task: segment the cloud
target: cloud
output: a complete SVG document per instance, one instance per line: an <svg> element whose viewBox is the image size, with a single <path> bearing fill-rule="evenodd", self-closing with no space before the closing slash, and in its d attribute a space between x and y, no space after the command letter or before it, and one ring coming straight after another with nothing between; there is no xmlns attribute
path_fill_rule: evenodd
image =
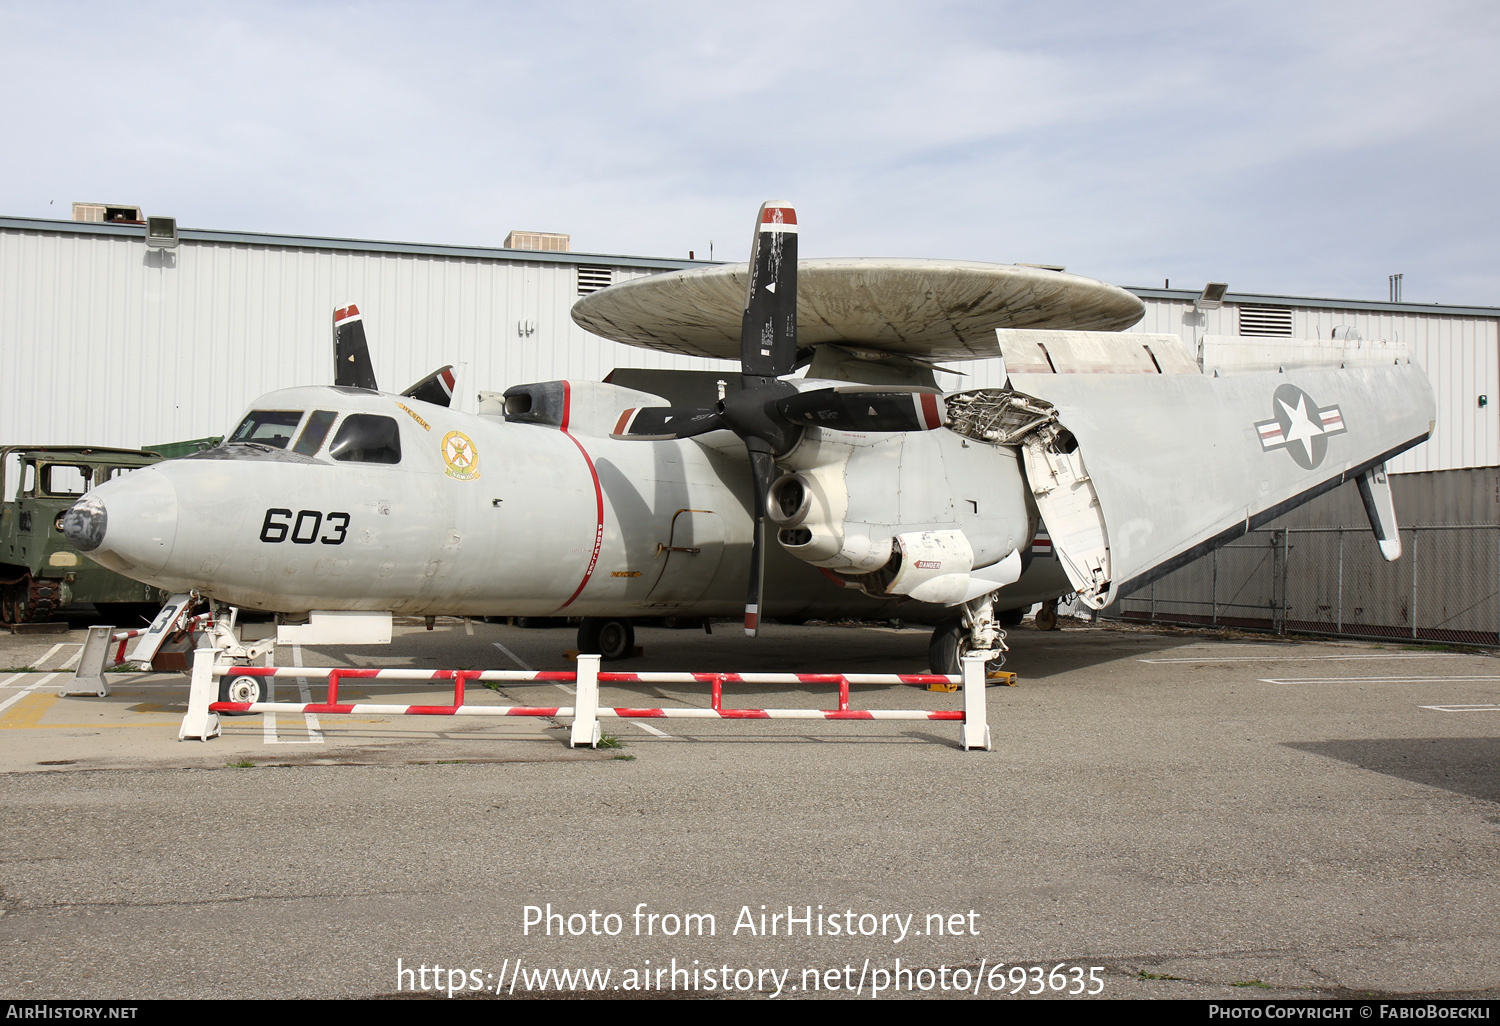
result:
<svg viewBox="0 0 1500 1026"><path fill-rule="evenodd" d="M737 12L694 3L75 5L0 11L13 56L0 71L5 119L27 154L0 170L10 214L56 217L72 199L136 202L197 227L496 245L510 228L569 231L578 250L663 255L741 256L757 203L787 197L803 207L805 251L1047 261L1134 285L1224 277L1237 289L1379 297L1388 273L1404 271L1408 297L1493 304L1500 282L1493 205L1483 200L1497 170L1497 77L1488 71L1500 17L1483 3L1074 4L1065 9L1026 3L777 3Z"/></svg>

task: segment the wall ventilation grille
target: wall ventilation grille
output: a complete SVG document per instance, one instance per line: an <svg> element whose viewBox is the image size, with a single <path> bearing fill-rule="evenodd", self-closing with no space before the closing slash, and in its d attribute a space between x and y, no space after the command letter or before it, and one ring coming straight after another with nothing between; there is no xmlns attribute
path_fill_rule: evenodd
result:
<svg viewBox="0 0 1500 1026"><path fill-rule="evenodd" d="M613 268L587 265L578 265L577 270L577 287L578 295L584 296L610 286L613 282Z"/></svg>
<svg viewBox="0 0 1500 1026"><path fill-rule="evenodd" d="M1245 336L1293 337L1292 310L1287 308L1240 306L1239 311L1239 334Z"/></svg>

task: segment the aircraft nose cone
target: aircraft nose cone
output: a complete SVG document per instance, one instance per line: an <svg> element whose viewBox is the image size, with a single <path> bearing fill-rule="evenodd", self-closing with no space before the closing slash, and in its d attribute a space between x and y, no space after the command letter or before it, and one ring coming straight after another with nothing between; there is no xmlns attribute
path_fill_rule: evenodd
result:
<svg viewBox="0 0 1500 1026"><path fill-rule="evenodd" d="M107 513L104 505L96 496L90 495L81 499L64 514L63 531L70 544L81 552L93 552L102 541L107 527Z"/></svg>
<svg viewBox="0 0 1500 1026"><path fill-rule="evenodd" d="M105 566L134 577L157 572L167 561L174 545L178 516L178 497L175 487L165 475L154 469L145 468L108 482L91 491L76 503L65 515L63 529L71 544Z"/></svg>

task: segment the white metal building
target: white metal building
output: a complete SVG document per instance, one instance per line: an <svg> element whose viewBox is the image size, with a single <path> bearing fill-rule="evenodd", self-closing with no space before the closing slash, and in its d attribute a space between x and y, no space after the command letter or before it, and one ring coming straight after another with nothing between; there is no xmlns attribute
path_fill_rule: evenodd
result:
<svg viewBox="0 0 1500 1026"><path fill-rule="evenodd" d="M0 217L0 347L7 386L0 408L0 443L146 445L222 433L251 399L274 388L332 380L331 315L335 306L352 301L363 311L377 377L385 388L398 391L446 362L458 369L460 408L473 409L477 391L563 377L599 379L614 366L732 369L730 365L619 345L582 331L568 314L577 296L631 277L695 265L692 261L551 251L407 244L182 229L176 248L147 248L144 225ZM1179 333L1190 345L1204 334L1327 337L1335 327L1352 327L1366 339L1404 341L1430 375L1438 398L1439 422L1434 440L1399 459L1394 472L1433 471L1500 466L1500 322L1500 309L1378 302L1359 302L1229 293L1218 310L1198 311L1195 291L1140 288L1147 312L1138 330ZM943 378L950 389L999 385L997 363L962 364L968 376Z"/></svg>
<svg viewBox="0 0 1500 1026"><path fill-rule="evenodd" d="M139 446L225 433L248 402L271 389L333 380L331 316L336 305L355 302L364 315L376 375L383 388L397 392L445 363L458 371L458 406L473 411L476 391L566 376L599 379L614 366L708 368L710 361L670 356L609 342L578 329L568 312L579 295L630 277L693 265L687 261L528 250L379 243L182 229L175 249L147 248L142 225L0 218L0 346L7 385L0 409L0 439L13 443Z"/></svg>

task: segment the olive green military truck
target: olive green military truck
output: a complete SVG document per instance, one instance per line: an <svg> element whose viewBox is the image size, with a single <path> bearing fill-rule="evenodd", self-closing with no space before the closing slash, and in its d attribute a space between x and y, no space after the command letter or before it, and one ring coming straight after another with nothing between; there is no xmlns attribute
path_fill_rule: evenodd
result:
<svg viewBox="0 0 1500 1026"><path fill-rule="evenodd" d="M164 457L156 451L96 447L12 446L0 448L0 497L5 498L0 514L0 621L10 625L47 622L74 603L93 603L103 623L134 626L143 615L149 621L161 604L160 592L99 566L70 547L61 529L63 515L82 494L100 483L160 461Z"/></svg>

